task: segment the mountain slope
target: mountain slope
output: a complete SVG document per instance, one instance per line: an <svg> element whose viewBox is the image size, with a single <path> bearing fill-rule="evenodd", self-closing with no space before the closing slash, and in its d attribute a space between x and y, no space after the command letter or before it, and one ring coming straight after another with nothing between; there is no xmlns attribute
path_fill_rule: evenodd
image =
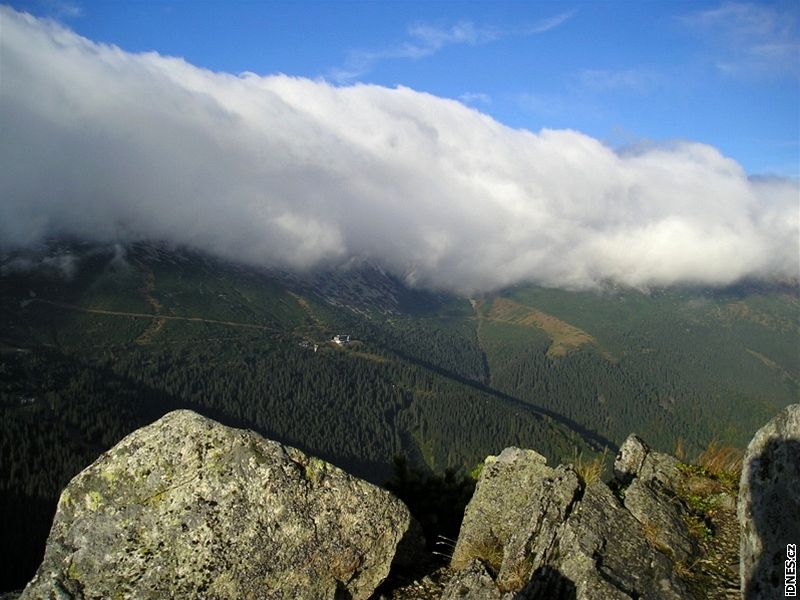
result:
<svg viewBox="0 0 800 600"><path fill-rule="evenodd" d="M743 448L758 424L788 404L797 401L800 378L800 304L796 284L770 287L753 285L717 290L679 288L653 291L647 295L629 290L613 290L602 293L576 292L528 287L506 292L512 301L546 313L590 334L595 342L549 362L535 355L528 360L496 360L495 383L503 390L560 411L616 441L629 430L641 431L666 451L672 449L678 436L700 447L715 437ZM557 385L568 386L577 378L585 383L561 394L543 389ZM498 344L507 352L515 336L505 335ZM537 364L545 374L537 378L532 378Z"/></svg>

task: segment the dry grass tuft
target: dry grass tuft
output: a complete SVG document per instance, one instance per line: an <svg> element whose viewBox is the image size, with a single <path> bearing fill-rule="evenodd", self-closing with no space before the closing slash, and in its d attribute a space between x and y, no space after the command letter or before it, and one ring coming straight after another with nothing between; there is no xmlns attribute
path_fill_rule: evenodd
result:
<svg viewBox="0 0 800 600"><path fill-rule="evenodd" d="M709 542L710 539L713 538L713 533L704 519L699 516L693 514L691 515L686 515L682 518L687 527L689 534L702 545Z"/></svg>
<svg viewBox="0 0 800 600"><path fill-rule="evenodd" d="M682 561L675 561L673 567L676 574L680 577L685 580L691 580L697 576L696 567L696 561L692 563L687 564Z"/></svg>
<svg viewBox="0 0 800 600"><path fill-rule="evenodd" d="M606 463L607 449L604 449L603 453L589 460L585 459L583 453L578 453L576 448L573 458L573 466L579 478L587 485L600 480L605 473L607 464Z"/></svg>
<svg viewBox="0 0 800 600"><path fill-rule="evenodd" d="M675 446L674 455L678 460L682 462L686 462L687 457L687 453L685 447L685 443L682 437L679 437L677 441Z"/></svg>
<svg viewBox="0 0 800 600"><path fill-rule="evenodd" d="M641 524L644 537L653 548L670 557L674 556L673 550L663 543L660 538L661 534L661 529L655 522L648 521Z"/></svg>
<svg viewBox="0 0 800 600"><path fill-rule="evenodd" d="M496 572L499 572L503 559L503 545L498 539L492 536L481 537L481 538L465 540L459 549L458 554L454 556L450 566L455 570L459 570L467 566L473 559L477 558Z"/></svg>
<svg viewBox="0 0 800 600"><path fill-rule="evenodd" d="M743 453L740 449L724 444L715 439L710 442L706 448L696 459L695 463L717 478L729 478L738 479L742 469Z"/></svg>
<svg viewBox="0 0 800 600"><path fill-rule="evenodd" d="M504 571L498 579L497 584L498 589L501 593L518 592L530 581L532 573L532 568L529 560L524 560L514 564L509 568Z"/></svg>

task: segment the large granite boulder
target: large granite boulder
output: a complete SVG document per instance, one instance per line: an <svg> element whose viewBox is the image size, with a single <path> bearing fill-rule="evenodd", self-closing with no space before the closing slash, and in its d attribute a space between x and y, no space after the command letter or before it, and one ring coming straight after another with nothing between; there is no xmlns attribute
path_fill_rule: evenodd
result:
<svg viewBox="0 0 800 600"><path fill-rule="evenodd" d="M511 447L505 449L500 455L487 457L472 497L465 511L460 533L452 557L452 564L458 568L466 566L474 557L499 569L502 558L502 545L518 528L525 517L525 508L530 503L539 483L554 471L546 465L546 459L535 451Z"/></svg>
<svg viewBox="0 0 800 600"><path fill-rule="evenodd" d="M21 598L296 598L314 600L329 598L368 598L387 575L397 546L411 523L407 508L389 493L349 475L334 466L248 431L228 428L189 411L176 411L125 438L72 480L62 494L41 566Z"/></svg>
<svg viewBox="0 0 800 600"><path fill-rule="evenodd" d="M740 528L740 573L743 599L750 600L784 597L785 562L787 558L787 544L800 545L800 403L786 408L757 432L748 447L744 460L739 492L738 513Z"/></svg>

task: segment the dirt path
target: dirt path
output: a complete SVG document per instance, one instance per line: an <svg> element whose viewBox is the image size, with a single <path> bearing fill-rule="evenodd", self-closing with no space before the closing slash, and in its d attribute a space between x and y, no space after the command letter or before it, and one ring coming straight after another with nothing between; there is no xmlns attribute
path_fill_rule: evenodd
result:
<svg viewBox="0 0 800 600"><path fill-rule="evenodd" d="M211 319L196 317L186 317L162 315L99 309L92 309L64 303L39 299L33 301L51 305L63 309L86 313L113 316L120 316L147 319L156 321L161 320L187 321L222 325L264 331L280 332L281 330L276 328L262 325Z"/></svg>
<svg viewBox="0 0 800 600"><path fill-rule="evenodd" d="M321 327L325 324L320 320L307 300L301 296L293 292L289 291L287 293L296 301L305 312L313 324L314 326Z"/></svg>
<svg viewBox="0 0 800 600"><path fill-rule="evenodd" d="M144 286L141 291L144 295L147 302L152 307L155 314L160 316L162 306L153 295L155 288L155 278L152 270L147 270L145 275ZM162 330L166 322L162 317L154 320L146 329L134 342L139 345L148 343Z"/></svg>

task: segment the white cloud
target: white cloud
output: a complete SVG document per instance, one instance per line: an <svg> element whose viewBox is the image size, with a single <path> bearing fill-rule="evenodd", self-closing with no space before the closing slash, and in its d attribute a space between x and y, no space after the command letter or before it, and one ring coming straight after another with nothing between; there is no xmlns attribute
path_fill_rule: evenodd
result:
<svg viewBox="0 0 800 600"><path fill-rule="evenodd" d="M542 33L553 29L559 26L571 18L576 14L577 10L571 10L541 20L527 27L523 28L523 33Z"/></svg>
<svg viewBox="0 0 800 600"><path fill-rule="evenodd" d="M480 28L467 21L462 21L447 29L443 29L424 24L415 24L408 29L409 39L397 46L381 50L354 50L350 52L344 67L332 69L329 74L332 79L340 83L351 82L372 70L379 61L390 59L411 59L416 60L430 56L447 46L457 44L475 45L492 41L503 35L499 30L491 27Z"/></svg>
<svg viewBox="0 0 800 600"><path fill-rule="evenodd" d="M485 93L481 92L465 92L459 96L459 100L460 100L466 104L482 104L486 105L491 104L491 96Z"/></svg>
<svg viewBox="0 0 800 600"><path fill-rule="evenodd" d="M75 275L77 268L78 260L73 256L69 254L57 254L59 255L43 257L39 256L34 257L18 256L4 261L0 268L0 275L7 275L18 272L26 273L31 272L45 273L51 275L56 275L63 278L70 279Z"/></svg>
<svg viewBox="0 0 800 600"><path fill-rule="evenodd" d="M581 132L544 130L539 133L511 129L460 103L407 89L360 85L340 87L300 78L212 73L154 53L130 54L114 47L94 44L56 25L0 8L3 25L0 49L3 84L0 88L0 166L0 246L7 249L31 244L57 234L114 242L143 238L164 240L255 264L301 269L356 257L371 260L416 284L468 293L526 281L569 287L592 287L609 280L638 287L679 282L725 284L744 277L798 275L798 184L787 180L749 180L739 165L709 146L687 142L619 154Z"/></svg>
<svg viewBox="0 0 800 600"><path fill-rule="evenodd" d="M787 26L774 7L749 3L733 2L725 2L716 7L696 12L686 17L689 24L705 27L719 29L738 38L764 37L772 35L778 30Z"/></svg>
<svg viewBox="0 0 800 600"><path fill-rule="evenodd" d="M409 35L416 42L404 45L401 51L403 55L412 58L429 55L447 45L460 44L472 45L489 42L497 39L502 36L502 32L496 28L490 27L478 28L472 22L461 21L449 29L442 29L426 24L415 24L409 30Z"/></svg>
<svg viewBox="0 0 800 600"><path fill-rule="evenodd" d="M35 0L35 4L43 13L59 20L66 19L75 19L84 15L84 8L80 3L72 0Z"/></svg>
<svg viewBox="0 0 800 600"><path fill-rule="evenodd" d="M344 66L331 69L328 75L334 81L341 83L350 83L369 72L381 61L392 59L410 59L417 60L430 56L451 45L476 45L488 43L508 36L541 34L557 27L573 16L576 11L569 11L539 21L534 24L515 29L506 29L490 26L478 26L468 21L461 21L449 28L442 28L423 23L417 23L409 28L407 40L397 46L380 50L351 50Z"/></svg>
<svg viewBox="0 0 800 600"><path fill-rule="evenodd" d="M783 10L778 6L762 4L735 2L725 2L717 7L692 13L681 19L685 24L699 32L708 43L717 48L716 64L721 72L734 76L787 76L800 77L800 36L798 32L798 10Z"/></svg>

